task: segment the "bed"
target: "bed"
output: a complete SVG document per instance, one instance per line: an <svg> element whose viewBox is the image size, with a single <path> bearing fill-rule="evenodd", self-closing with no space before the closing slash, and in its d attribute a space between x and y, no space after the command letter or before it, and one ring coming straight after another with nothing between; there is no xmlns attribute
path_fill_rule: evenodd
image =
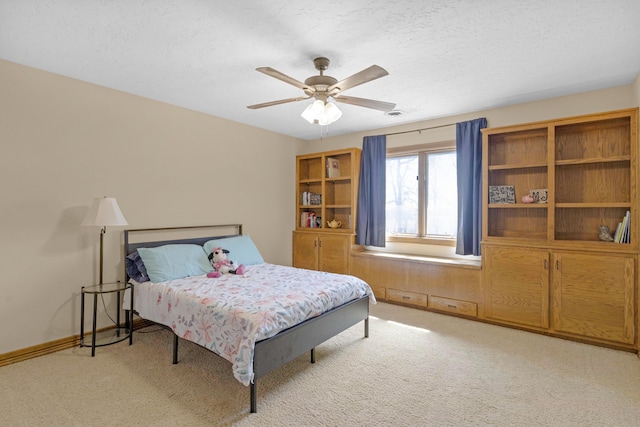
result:
<svg viewBox="0 0 640 427"><path fill-rule="evenodd" d="M364 281L352 276L307 270L266 263L248 235L243 235L241 224L139 229L124 230L126 279L132 284L133 309L142 318L164 325L174 331L173 363L178 363L178 348L180 339L186 339L202 346L231 362L234 378L250 388L250 413L257 413L257 380L294 359L309 352L311 363L315 363L315 347L334 336L364 320L364 338L369 336L369 302L376 302L371 289ZM225 274L218 278L207 278L206 271L211 268L205 255L215 247L222 247L230 250L229 258L245 266L246 272L242 275ZM186 232L190 237L170 238L156 237Z"/></svg>

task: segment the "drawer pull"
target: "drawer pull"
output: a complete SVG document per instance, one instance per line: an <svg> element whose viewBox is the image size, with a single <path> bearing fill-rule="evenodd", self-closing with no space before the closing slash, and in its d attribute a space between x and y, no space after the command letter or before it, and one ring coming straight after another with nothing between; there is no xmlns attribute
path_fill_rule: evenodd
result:
<svg viewBox="0 0 640 427"><path fill-rule="evenodd" d="M402 298L406 300L410 300L412 298L409 296L402 296Z"/></svg>
<svg viewBox="0 0 640 427"><path fill-rule="evenodd" d="M447 307L450 308L454 308L454 309L458 307L456 305L448 304L447 303Z"/></svg>

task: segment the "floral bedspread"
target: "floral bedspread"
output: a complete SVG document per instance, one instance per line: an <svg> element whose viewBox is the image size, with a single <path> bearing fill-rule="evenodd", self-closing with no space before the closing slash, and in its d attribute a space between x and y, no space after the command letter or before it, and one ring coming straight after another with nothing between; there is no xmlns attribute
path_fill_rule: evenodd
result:
<svg viewBox="0 0 640 427"><path fill-rule="evenodd" d="M254 346L256 342L275 335L279 332L349 301L368 295L371 301L376 302L370 287L363 281L352 276L313 271L265 263L247 267L246 273L241 276L226 274L217 279L198 276L158 283L135 283L135 308L141 317L170 327L179 336L213 351L231 362L234 377L247 386L253 379L253 366Z"/></svg>

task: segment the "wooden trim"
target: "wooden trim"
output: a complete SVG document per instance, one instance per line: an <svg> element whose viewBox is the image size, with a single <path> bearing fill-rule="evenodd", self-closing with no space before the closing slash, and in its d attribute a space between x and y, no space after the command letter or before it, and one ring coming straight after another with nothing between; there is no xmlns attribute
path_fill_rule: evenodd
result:
<svg viewBox="0 0 640 427"><path fill-rule="evenodd" d="M60 339L18 350L0 355L0 367L8 365L55 352L74 347L79 345L80 341L80 335L73 335L75 336Z"/></svg>
<svg viewBox="0 0 640 427"><path fill-rule="evenodd" d="M394 147L387 148L387 156L392 156L390 157L405 155L417 154L420 152L430 152L447 151L456 150L456 140L448 140L446 141L441 141L430 143L421 144L408 146Z"/></svg>
<svg viewBox="0 0 640 427"><path fill-rule="evenodd" d="M457 241L453 238L438 238L431 236L423 237L413 236L387 235L386 240L388 242L393 242L408 243L417 244L434 245L455 247Z"/></svg>
<svg viewBox="0 0 640 427"><path fill-rule="evenodd" d="M397 260L421 263L433 264L481 270L481 261L453 258L438 257L432 256L418 255L404 254L363 250L364 251L353 251L350 255L360 257L378 257Z"/></svg>
<svg viewBox="0 0 640 427"><path fill-rule="evenodd" d="M74 335L74 336L63 338L29 347L2 354L0 354L0 367L23 361L74 347L79 346L80 342L80 335ZM149 326L154 323L144 319L140 318L134 320L133 331ZM116 328L112 326L96 331L98 332ZM91 333L88 331L85 336Z"/></svg>
<svg viewBox="0 0 640 427"><path fill-rule="evenodd" d="M538 128L546 128L549 126L559 126L585 122L593 119L602 120L612 119L634 115L639 108L636 107L632 108L615 110L603 113L594 113L557 119L539 121L513 125L508 125L497 127L485 128L480 131L484 134L502 133L506 131L511 132L515 132L523 130L528 130Z"/></svg>

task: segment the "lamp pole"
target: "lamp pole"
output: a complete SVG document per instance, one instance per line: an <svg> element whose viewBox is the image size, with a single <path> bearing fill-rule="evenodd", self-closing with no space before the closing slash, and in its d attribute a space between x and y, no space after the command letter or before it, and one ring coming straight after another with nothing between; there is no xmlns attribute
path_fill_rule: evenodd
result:
<svg viewBox="0 0 640 427"><path fill-rule="evenodd" d="M106 232L106 226L103 226L100 233L100 252L99 273L99 285L103 285L103 245L104 235Z"/></svg>

